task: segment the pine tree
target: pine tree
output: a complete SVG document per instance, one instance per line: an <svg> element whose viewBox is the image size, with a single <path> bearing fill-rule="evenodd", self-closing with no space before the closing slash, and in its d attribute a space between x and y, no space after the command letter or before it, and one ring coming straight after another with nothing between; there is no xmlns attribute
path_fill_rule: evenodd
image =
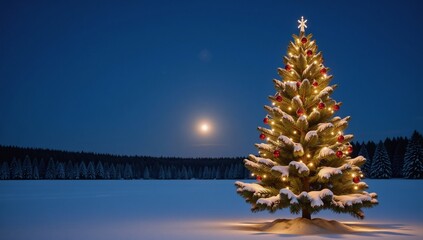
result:
<svg viewBox="0 0 423 240"><path fill-rule="evenodd" d="M117 178L116 174L116 170L114 164L111 164L111 165L109 169L110 179L115 179Z"/></svg>
<svg viewBox="0 0 423 240"><path fill-rule="evenodd" d="M358 154L359 156L363 156L366 160L364 164L361 168L361 169L363 173L366 177L370 177L370 173L371 165L372 161L369 155L365 144L363 143L361 146L360 150Z"/></svg>
<svg viewBox="0 0 423 240"><path fill-rule="evenodd" d="M9 165L7 161L4 161L2 164L2 166L0 172L0 178L1 180L5 180L10 179L10 172Z"/></svg>
<svg viewBox="0 0 423 240"><path fill-rule="evenodd" d="M397 178L399 178L403 177L402 173L404 162L404 157L408 141L406 138L402 138L402 137L398 139L395 149L392 161L392 177Z"/></svg>
<svg viewBox="0 0 423 240"><path fill-rule="evenodd" d="M150 179L150 174L148 166L147 165L144 169L143 175L143 179Z"/></svg>
<svg viewBox="0 0 423 240"><path fill-rule="evenodd" d="M23 179L32 179L33 177L33 170L32 166L31 161L28 155L26 155L23 163L22 170Z"/></svg>
<svg viewBox="0 0 423 240"><path fill-rule="evenodd" d="M77 162L75 162L73 172L74 179L80 179L80 167Z"/></svg>
<svg viewBox="0 0 423 240"><path fill-rule="evenodd" d="M104 179L105 177L104 169L102 164L101 161L98 161L97 165L96 166L96 178L99 179Z"/></svg>
<svg viewBox="0 0 423 240"><path fill-rule="evenodd" d="M65 179L66 175L65 176L65 171L63 163L59 162L58 162L56 166L57 166L56 171L56 178L59 179Z"/></svg>
<svg viewBox="0 0 423 240"><path fill-rule="evenodd" d="M179 178L184 179L188 179L188 174L187 170L185 166L182 166L181 173L181 177Z"/></svg>
<svg viewBox="0 0 423 240"><path fill-rule="evenodd" d="M37 180L38 179L40 178L39 173L39 171L37 165L34 165L33 170L33 178Z"/></svg>
<svg viewBox="0 0 423 240"><path fill-rule="evenodd" d="M404 178L408 178L413 179L423 178L423 137L416 131L414 131L412 136L407 146L404 158L403 174Z"/></svg>
<svg viewBox="0 0 423 240"><path fill-rule="evenodd" d="M65 170L65 178L68 179L75 179L74 171L74 167L72 162L70 159L66 165Z"/></svg>
<svg viewBox="0 0 423 240"><path fill-rule="evenodd" d="M127 163L125 166L124 171L124 179L131 179L133 178L133 174L132 167L131 165Z"/></svg>
<svg viewBox="0 0 423 240"><path fill-rule="evenodd" d="M371 168L371 172L370 174L372 178L391 178L392 174L391 168L391 164L385 145L384 147L384 142L380 141L376 148L372 162Z"/></svg>
<svg viewBox="0 0 423 240"><path fill-rule="evenodd" d="M85 164L84 161L81 161L79 168L80 175L80 179L87 179L88 175L87 177L87 169Z"/></svg>
<svg viewBox="0 0 423 240"><path fill-rule="evenodd" d="M55 179L56 177L56 168L55 163L53 159L54 158L50 158L48 162L47 167L45 173L45 179Z"/></svg>
<svg viewBox="0 0 423 240"><path fill-rule="evenodd" d="M165 173L163 167L164 166L160 166L158 178L161 179L165 179Z"/></svg>
<svg viewBox="0 0 423 240"><path fill-rule="evenodd" d="M87 179L95 179L96 177L96 175L93 162L91 161L90 161L87 168Z"/></svg>
<svg viewBox="0 0 423 240"><path fill-rule="evenodd" d="M293 214L302 213L302 218L311 219L311 215L316 213L323 209L330 209L338 213L348 213L358 218L364 218L364 214L361 209L372 206L377 203L376 193L370 194L364 191L368 186L359 179L361 172L360 167L365 161L362 155L352 159L349 155L353 150L349 142L353 139L353 135L344 133L351 117L341 118L334 115L341 105L330 97L337 85L329 85L332 78L327 67L323 65L322 53L318 51L316 43L311 34L306 35L303 18L300 24L300 36L293 35L294 41L288 45L288 56L284 57L285 68L277 69L283 81L273 80L277 94L269 96L272 106L264 106L268 114L264 119L264 123L269 125L270 129L259 126L260 138L267 143L255 144L259 151L259 156L251 155L244 161L245 165L257 178L257 183L250 183L236 182L237 192L247 200L252 206L252 211L260 211L267 210L274 213L277 209L289 208Z"/></svg>

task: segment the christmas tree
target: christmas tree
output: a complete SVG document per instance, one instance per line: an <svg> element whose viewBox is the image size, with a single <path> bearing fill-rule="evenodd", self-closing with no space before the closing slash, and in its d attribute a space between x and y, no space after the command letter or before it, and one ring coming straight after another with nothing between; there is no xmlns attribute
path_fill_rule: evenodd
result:
<svg viewBox="0 0 423 240"><path fill-rule="evenodd" d="M333 77L329 72L329 68L324 66L322 54L318 49L316 43L311 34L306 35L305 30L307 21L302 18L299 22L300 35L293 35L293 40L288 47L288 54L284 58L285 68L278 68L278 73L282 80L273 80L276 91L276 95L268 96L273 106L264 106L268 114L262 122L270 127L259 127L260 139L265 142L257 144L259 156L249 155L248 159L244 159L245 167L252 172L252 176L256 176L257 183L236 182L237 192L247 200L252 206L252 211L261 211L266 210L273 212L279 209L289 208L290 212L294 214L302 213L302 218L311 219L311 215L327 208L338 213L348 213L360 219L365 218L361 208L369 208L378 203L376 193L367 193L368 184L361 181L362 173L359 167L365 162L365 158L361 156L352 158L348 155L353 151L350 141L354 138L352 134L344 134L350 117L341 118L333 115L339 110L342 103L336 101L330 97L337 85L329 85Z"/></svg>

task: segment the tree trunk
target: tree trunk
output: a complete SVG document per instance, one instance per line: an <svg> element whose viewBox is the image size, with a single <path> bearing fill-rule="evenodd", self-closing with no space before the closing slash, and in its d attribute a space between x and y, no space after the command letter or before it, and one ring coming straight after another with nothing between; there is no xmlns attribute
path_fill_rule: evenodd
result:
<svg viewBox="0 0 423 240"><path fill-rule="evenodd" d="M303 189L303 191L309 192L310 188L309 181L308 177L306 177L302 179ZM303 207L302 210L302 218L310 219L311 221L311 214L307 208Z"/></svg>
<svg viewBox="0 0 423 240"><path fill-rule="evenodd" d="M309 211L305 208L302 208L302 218L310 219L311 221L311 215Z"/></svg>

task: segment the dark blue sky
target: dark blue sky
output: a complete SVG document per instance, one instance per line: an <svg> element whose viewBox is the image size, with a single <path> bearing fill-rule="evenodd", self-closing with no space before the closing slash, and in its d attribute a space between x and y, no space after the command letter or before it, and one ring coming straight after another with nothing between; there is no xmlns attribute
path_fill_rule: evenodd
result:
<svg viewBox="0 0 423 240"><path fill-rule="evenodd" d="M268 104L267 96L274 93L272 78L278 78L276 68L283 66L282 59L292 35L298 33L297 19L304 15L308 20L307 32L313 34L334 77L333 83L340 84L332 97L344 103L339 116L353 116L347 132L355 135L357 140L377 140L395 136L410 136L414 129L423 131L422 80L421 75L423 63L423 9L421 1L357 1L349 3L338 1L214 1L0 1L0 144L96 152L161 156L235 156L256 153L253 143L259 142L256 126L261 125L265 112L262 105ZM195 129L199 119L210 119L215 130L213 135L206 137L199 136Z"/></svg>

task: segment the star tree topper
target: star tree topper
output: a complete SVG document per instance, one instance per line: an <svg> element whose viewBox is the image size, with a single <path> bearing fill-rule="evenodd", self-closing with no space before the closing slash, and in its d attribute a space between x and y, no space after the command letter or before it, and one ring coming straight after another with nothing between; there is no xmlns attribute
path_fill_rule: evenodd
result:
<svg viewBox="0 0 423 240"><path fill-rule="evenodd" d="M298 20L299 25L298 28L300 28L300 32L305 32L305 28L307 28L307 24L306 26L307 20L304 20L304 18L302 15L301 20Z"/></svg>

